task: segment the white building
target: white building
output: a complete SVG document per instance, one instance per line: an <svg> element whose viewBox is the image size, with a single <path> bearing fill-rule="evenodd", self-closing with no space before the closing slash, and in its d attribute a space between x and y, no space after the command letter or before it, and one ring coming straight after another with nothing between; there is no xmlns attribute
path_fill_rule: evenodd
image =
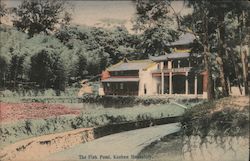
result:
<svg viewBox="0 0 250 161"><path fill-rule="evenodd" d="M190 49L195 38L192 34L186 34L181 36L179 40L168 45L171 47L173 52L171 53L159 56L149 56L149 59L145 60L138 60L134 61L124 60L112 66L104 71L102 75L102 82L104 90L104 95L136 95L140 96L149 95L166 95L173 96L177 95L207 98L207 72L204 70L203 59L199 54L195 55L190 53L191 51Z"/></svg>

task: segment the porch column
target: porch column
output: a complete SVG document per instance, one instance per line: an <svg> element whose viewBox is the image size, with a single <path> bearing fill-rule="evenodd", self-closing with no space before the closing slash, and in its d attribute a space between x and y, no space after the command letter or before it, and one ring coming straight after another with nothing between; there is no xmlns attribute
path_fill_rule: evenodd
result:
<svg viewBox="0 0 250 161"><path fill-rule="evenodd" d="M169 93L171 96L172 92L172 72L170 72L169 75Z"/></svg>
<svg viewBox="0 0 250 161"><path fill-rule="evenodd" d="M178 68L180 68L180 60L178 60Z"/></svg>
<svg viewBox="0 0 250 161"><path fill-rule="evenodd" d="M195 96L197 96L198 89L197 78L197 74L195 74L195 89L194 93L195 91Z"/></svg>
<svg viewBox="0 0 250 161"><path fill-rule="evenodd" d="M164 62L161 62L161 94L164 94L164 70L163 72L164 66Z"/></svg>
<svg viewBox="0 0 250 161"><path fill-rule="evenodd" d="M164 72L162 70L161 75L161 84L162 86L161 85L162 94L164 94Z"/></svg>
<svg viewBox="0 0 250 161"><path fill-rule="evenodd" d="M191 61L188 57L187 61L188 59L188 67L191 67L191 62L189 61Z"/></svg>
<svg viewBox="0 0 250 161"><path fill-rule="evenodd" d="M185 87L185 94L188 95L189 88L188 85L188 72L186 72L185 76L186 74Z"/></svg>

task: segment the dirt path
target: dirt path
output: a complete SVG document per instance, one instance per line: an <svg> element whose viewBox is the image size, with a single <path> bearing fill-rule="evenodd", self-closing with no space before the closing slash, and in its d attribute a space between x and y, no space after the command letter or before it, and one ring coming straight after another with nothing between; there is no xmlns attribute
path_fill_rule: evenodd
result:
<svg viewBox="0 0 250 161"><path fill-rule="evenodd" d="M49 156L46 160L63 160L67 161L78 160L87 160L85 161L94 160L106 160L104 161L114 160L118 161L123 160L125 161L130 160L137 160L132 156L143 157L143 159L150 159L150 156L138 156L139 152L144 148L153 142L169 134L176 132L180 130L179 123L173 123L171 124L157 126L125 132L120 133L111 135L82 144L73 147L73 148L60 152L54 154Z"/></svg>

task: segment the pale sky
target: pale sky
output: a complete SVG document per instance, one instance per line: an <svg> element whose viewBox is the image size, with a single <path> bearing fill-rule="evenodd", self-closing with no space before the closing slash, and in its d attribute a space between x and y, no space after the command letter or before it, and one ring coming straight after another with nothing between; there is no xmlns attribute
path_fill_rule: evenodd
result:
<svg viewBox="0 0 250 161"><path fill-rule="evenodd" d="M68 1L72 6L73 10L70 10L73 19L72 22L74 24L92 26L99 26L110 27L109 24L112 26L112 24L118 25L122 25L126 26L129 30L132 26L132 22L131 21L135 16L136 11L135 4L135 3L129 0L115 1L116 0L111 1L105 0L71 0L73 1ZM177 1L172 3L172 5L177 12L181 11L182 14L185 14L191 12L191 9L183 8L183 1ZM3 0L3 2L7 4L8 7L14 7L18 6L19 3L20 5L21 0Z"/></svg>

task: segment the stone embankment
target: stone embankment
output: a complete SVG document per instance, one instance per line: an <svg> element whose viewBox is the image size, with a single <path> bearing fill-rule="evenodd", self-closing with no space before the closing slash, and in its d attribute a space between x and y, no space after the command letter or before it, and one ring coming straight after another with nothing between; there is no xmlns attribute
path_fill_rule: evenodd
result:
<svg viewBox="0 0 250 161"><path fill-rule="evenodd" d="M25 160L29 160L31 158L42 158L47 155L67 149L81 143L84 143L90 141L94 139L94 132L93 128L81 128L83 129L79 129L67 132L55 134L46 135L38 137L28 139L20 141L16 143L9 145L1 150L0 155L0 160L3 161Z"/></svg>
<svg viewBox="0 0 250 161"><path fill-rule="evenodd" d="M120 133L120 132L138 129L144 128L156 125L160 125L178 122L180 121L180 116L175 117L170 117L158 119L147 120L132 122L128 122L116 124L111 124L104 126L97 127L91 128L83 128L61 133L45 135L44 136L36 137L20 141L16 143L7 146L1 149L0 156L0 161L9 161L24 160L28 160L31 158L43 158L51 154L68 149L74 146L79 144L88 142L101 137L116 133Z"/></svg>

